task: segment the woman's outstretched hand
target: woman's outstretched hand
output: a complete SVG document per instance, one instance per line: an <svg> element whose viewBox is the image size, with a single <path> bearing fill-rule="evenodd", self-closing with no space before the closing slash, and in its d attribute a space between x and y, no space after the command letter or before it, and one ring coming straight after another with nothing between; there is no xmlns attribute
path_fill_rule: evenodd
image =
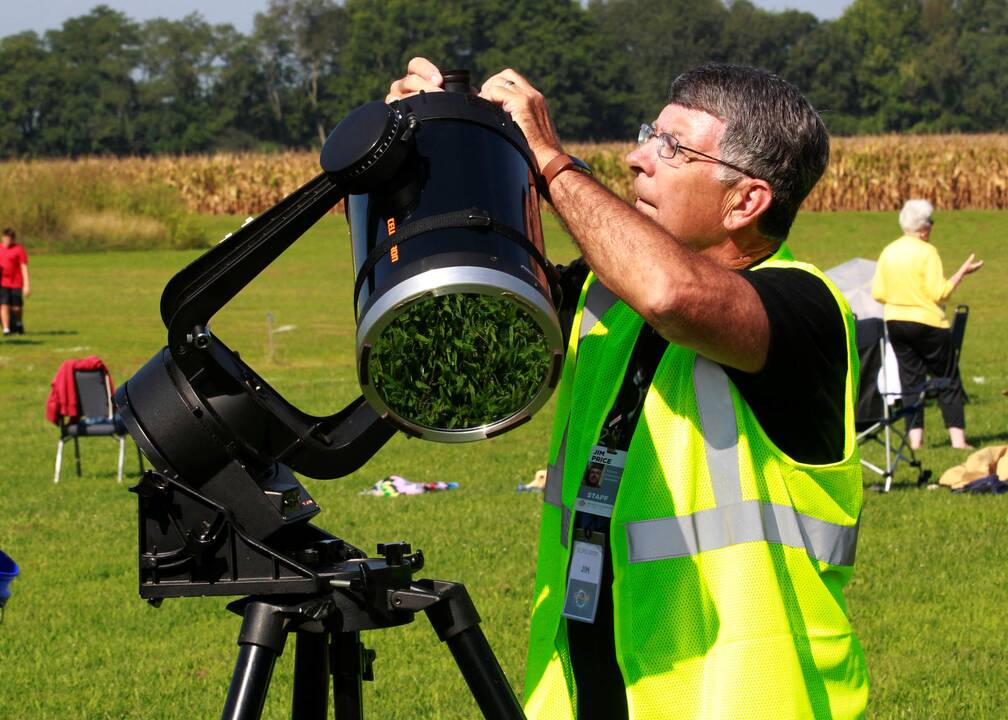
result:
<svg viewBox="0 0 1008 720"><path fill-rule="evenodd" d="M965 275L971 274L981 268L984 263L982 260L975 260L975 254L972 252L964 262L959 271L960 274Z"/></svg>

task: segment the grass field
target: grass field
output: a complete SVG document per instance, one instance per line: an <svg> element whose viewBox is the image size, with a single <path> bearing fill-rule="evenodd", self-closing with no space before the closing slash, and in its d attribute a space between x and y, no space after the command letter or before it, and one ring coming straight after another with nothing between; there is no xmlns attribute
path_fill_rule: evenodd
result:
<svg viewBox="0 0 1008 720"><path fill-rule="evenodd" d="M67 461L60 484L51 482L57 431L43 419L50 380L62 359L93 354L102 356L122 383L164 343L157 305L164 284L194 252L148 252L33 256L33 296L27 304L27 335L0 343L0 547L22 565L0 632L0 718L193 718L219 715L234 663L239 619L225 610L226 599L180 599L154 609L137 598L135 497L115 481L115 445L102 438L82 442L84 477L78 479ZM872 683L870 718L1001 718L1007 693L1004 594L1008 563L1008 498L961 496L915 488L906 472L888 496L867 493L855 576L847 591L852 618L868 657ZM323 509L317 524L369 550L379 541L409 540L429 558L423 576L464 581L484 618L484 629L513 685L521 690L540 497L514 491L544 464L552 403L530 423L500 438L474 445L447 446L396 437L361 470L337 481L304 480ZM344 223L328 217L215 318L214 331L297 405L314 412L335 411L358 394L353 368L350 258ZM955 299L972 307L963 361L969 437L977 444L1008 443L1005 319L1008 212L964 211L938 214L934 238L950 272L972 250L989 265L965 282ZM473 718L478 714L446 650L422 618L411 626L364 635L377 652L376 681L366 685L367 715L376 718ZM796 253L826 268L855 256L874 257L897 233L894 213L813 213L801 215L792 237ZM416 481L458 481L459 490L410 498L373 498L358 493L393 472ZM965 457L947 447L937 410L930 410L924 461L937 473ZM282 718L289 712L293 652L290 647L278 664L264 717ZM547 217L550 257L561 262L574 256L574 248ZM236 218L201 217L216 238L239 224ZM266 312L279 328L270 360L266 340Z"/></svg>

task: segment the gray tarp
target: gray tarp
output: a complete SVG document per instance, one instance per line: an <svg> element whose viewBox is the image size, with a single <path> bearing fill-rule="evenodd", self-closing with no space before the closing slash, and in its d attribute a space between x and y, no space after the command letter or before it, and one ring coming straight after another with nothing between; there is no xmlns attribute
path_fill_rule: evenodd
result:
<svg viewBox="0 0 1008 720"><path fill-rule="evenodd" d="M871 287L876 265L875 261L862 258L855 258L825 271L826 276L833 282L848 301L854 314L860 319L876 317L883 318L883 305L872 298L871 293Z"/></svg>

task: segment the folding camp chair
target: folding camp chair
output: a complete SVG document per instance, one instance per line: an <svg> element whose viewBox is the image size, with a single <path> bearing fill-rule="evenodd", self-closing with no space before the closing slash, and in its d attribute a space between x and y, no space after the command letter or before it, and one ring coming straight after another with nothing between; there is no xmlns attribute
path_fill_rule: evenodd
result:
<svg viewBox="0 0 1008 720"><path fill-rule="evenodd" d="M73 370L80 416L75 422L63 415L58 418L60 437L58 442L55 466L54 483L59 483L61 471L63 448L67 440L72 438L75 454L77 476L81 477L81 466L79 446L79 437L112 437L118 441L118 482L122 483L125 443L127 431L113 411L111 384L108 374L100 370ZM141 473L143 470L143 461L138 447L137 453Z"/></svg>
<svg viewBox="0 0 1008 720"><path fill-rule="evenodd" d="M861 464L884 479L883 492L891 490L893 475L901 462L916 470L918 486L924 484L931 478L931 471L923 468L910 445L908 435L904 427L907 418L923 411L928 386L907 393L900 387L894 373L895 357L891 352L884 322L881 318L868 318L856 322L856 339L861 368L859 390L855 412L856 439L859 445L878 445L884 449L884 466L876 464L862 457Z"/></svg>
<svg viewBox="0 0 1008 720"><path fill-rule="evenodd" d="M951 326L953 357L952 361L953 365L952 370L958 370L959 364L969 313L969 306L961 304L956 307Z"/></svg>
<svg viewBox="0 0 1008 720"><path fill-rule="evenodd" d="M956 307L950 329L951 337L951 354L944 378L933 378L929 381L926 395L928 399L935 399L941 390L948 386L952 379L959 371L960 362L966 327L969 315L969 309L967 305L960 304Z"/></svg>

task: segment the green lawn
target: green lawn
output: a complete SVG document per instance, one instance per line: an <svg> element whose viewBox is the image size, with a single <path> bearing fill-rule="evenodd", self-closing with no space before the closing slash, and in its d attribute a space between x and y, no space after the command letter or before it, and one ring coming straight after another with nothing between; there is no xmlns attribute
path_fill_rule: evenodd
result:
<svg viewBox="0 0 1008 720"><path fill-rule="evenodd" d="M65 358L95 354L104 357L117 381L123 382L165 342L157 306L164 283L195 253L147 252L32 257L33 296L27 304L27 335L0 343L0 547L22 565L0 632L0 718L193 718L219 715L234 662L239 619L225 610L226 599L179 599L154 609L137 598L135 497L115 482L115 445L102 438L82 442L84 477L76 478L70 456L58 486L51 482L57 430L44 421L44 404L55 369ZM853 620L869 659L872 682L871 718L998 718L1003 716L1006 621L1001 619L1008 554L999 532L1008 529L1008 498L954 496L943 490L917 490L905 472L890 495L867 493L856 572L847 594ZM323 510L316 523L368 550L381 541L408 539L428 556L424 576L464 581L484 618L483 628L516 689L522 682L540 497L514 491L544 464L552 403L528 424L495 440L459 447L395 438L361 470L337 481L304 480ZM351 261L344 223L331 217L306 236L214 320L214 331L297 405L312 412L333 412L359 394L354 377ZM934 237L950 272L972 250L990 265L966 281L955 299L972 307L963 361L969 437L976 443L1008 443L1004 326L1008 289L1003 281L1008 213L939 212ZM366 686L368 716L380 718L470 718L478 715L448 653L422 618L411 626L366 634L365 641L377 650L376 681ZM793 231L793 250L826 268L855 256L873 257L898 233L894 213L803 214ZM416 481L457 481L460 490L411 498L372 498L358 493L393 472ZM937 474L964 457L947 447L937 410L930 410L924 460ZM293 655L290 647L277 666L265 716L278 719L288 714ZM551 218L547 218L550 256L561 263L576 253ZM201 218L217 237L234 228L238 219ZM278 330L270 359L266 339L266 312Z"/></svg>

